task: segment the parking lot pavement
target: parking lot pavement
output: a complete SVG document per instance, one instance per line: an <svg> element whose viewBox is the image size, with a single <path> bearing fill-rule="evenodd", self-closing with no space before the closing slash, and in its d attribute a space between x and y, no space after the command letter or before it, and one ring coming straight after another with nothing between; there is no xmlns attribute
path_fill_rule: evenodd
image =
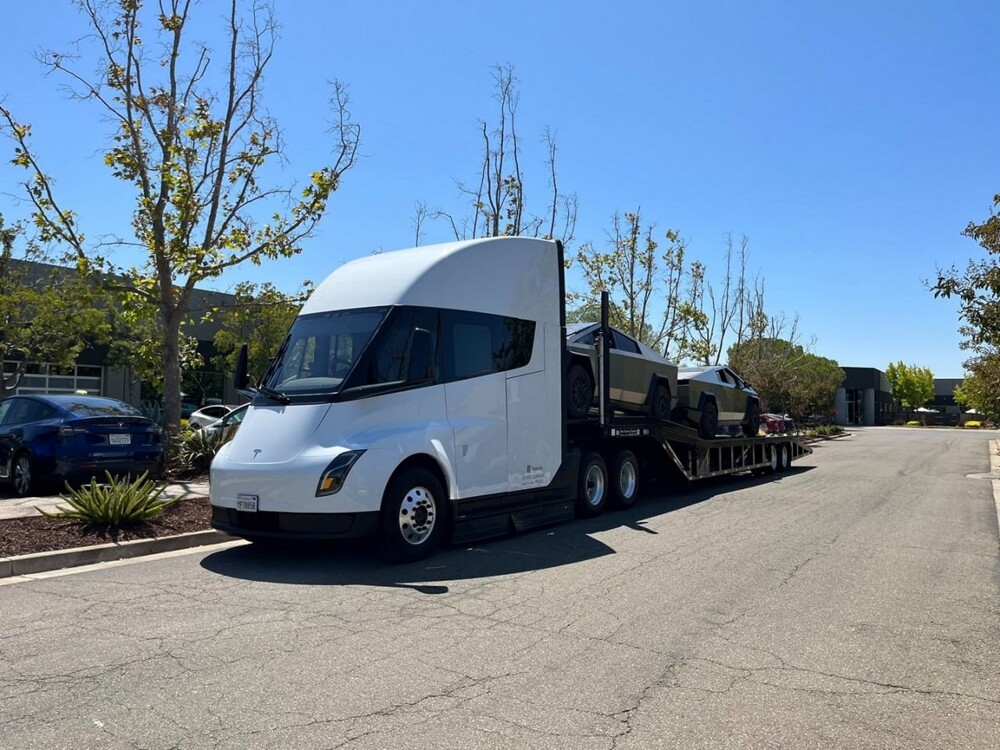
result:
<svg viewBox="0 0 1000 750"><path fill-rule="evenodd" d="M37 508L51 509L66 502L57 495L53 495L19 498L13 496L4 488L0 493L0 520L14 518L41 515ZM182 482L169 482L164 492L164 497L176 497L180 498L197 497L207 497L209 493L209 483L207 479Z"/></svg>

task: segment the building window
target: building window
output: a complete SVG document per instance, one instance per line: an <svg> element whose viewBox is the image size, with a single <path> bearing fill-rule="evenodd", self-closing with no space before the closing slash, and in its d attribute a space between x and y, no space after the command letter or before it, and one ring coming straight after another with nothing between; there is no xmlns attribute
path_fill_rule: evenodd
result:
<svg viewBox="0 0 1000 750"><path fill-rule="evenodd" d="M99 366L83 365L61 366L46 364L28 363L15 391L20 394L46 394L73 393L84 390L91 395L100 395L102 391L103 368ZM9 375L15 371L16 363L4 361L4 372Z"/></svg>

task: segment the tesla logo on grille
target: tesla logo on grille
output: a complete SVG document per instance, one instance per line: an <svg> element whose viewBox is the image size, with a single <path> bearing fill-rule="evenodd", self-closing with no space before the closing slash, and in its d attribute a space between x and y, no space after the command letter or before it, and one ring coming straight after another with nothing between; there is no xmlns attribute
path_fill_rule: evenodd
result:
<svg viewBox="0 0 1000 750"><path fill-rule="evenodd" d="M253 452L253 459L256 460L256 459L262 451L262 449L254 449Z"/></svg>

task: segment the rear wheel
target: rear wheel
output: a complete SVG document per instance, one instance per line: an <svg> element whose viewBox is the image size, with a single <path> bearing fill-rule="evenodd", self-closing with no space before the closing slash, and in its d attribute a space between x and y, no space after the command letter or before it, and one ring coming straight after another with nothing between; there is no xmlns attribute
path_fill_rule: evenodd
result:
<svg viewBox="0 0 1000 750"><path fill-rule="evenodd" d="M745 420L742 426L743 434L747 437L753 437L758 434L760 427L760 409L759 404L756 400L748 402L747 406Z"/></svg>
<svg viewBox="0 0 1000 750"><path fill-rule="evenodd" d="M669 420L671 416L671 400L669 388L662 383L658 383L654 389L651 408L651 412L653 417L660 420Z"/></svg>
<svg viewBox="0 0 1000 750"><path fill-rule="evenodd" d="M589 453L584 455L581 465L577 491L577 507L582 516L598 516L604 509L607 499L608 474L606 465L599 453Z"/></svg>
<svg viewBox="0 0 1000 750"><path fill-rule="evenodd" d="M714 400L706 400L702 408L699 423L699 434L701 438L706 439L714 438L718 430L718 410Z"/></svg>
<svg viewBox="0 0 1000 750"><path fill-rule="evenodd" d="M612 458L609 473L611 496L612 504L618 508L628 508L634 505L638 496L639 488L639 475L638 464L635 456L630 450L621 450L616 452Z"/></svg>
<svg viewBox="0 0 1000 750"><path fill-rule="evenodd" d="M25 497L30 495L36 484L31 457L25 451L18 454L13 463L11 477L14 491L17 497Z"/></svg>
<svg viewBox="0 0 1000 750"><path fill-rule="evenodd" d="M572 363L569 369L568 376L568 389L569 393L568 416L573 419L580 419L586 417L589 412L593 400L594 390L594 385L589 373L585 367L578 363Z"/></svg>
<svg viewBox="0 0 1000 750"><path fill-rule="evenodd" d="M385 554L394 561L403 562L422 559L430 555L439 544L445 524L444 512L445 492L438 478L426 469L416 467L402 471L390 484L383 499L381 519L381 534Z"/></svg>
<svg viewBox="0 0 1000 750"><path fill-rule="evenodd" d="M774 448L777 456L775 470L777 472L782 472L786 470L788 466L788 450L787 446L783 444L780 444Z"/></svg>

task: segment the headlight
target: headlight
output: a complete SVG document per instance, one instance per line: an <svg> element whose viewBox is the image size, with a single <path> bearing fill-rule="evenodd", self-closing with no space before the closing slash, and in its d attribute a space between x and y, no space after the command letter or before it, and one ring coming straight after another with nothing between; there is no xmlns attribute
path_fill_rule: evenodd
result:
<svg viewBox="0 0 1000 750"><path fill-rule="evenodd" d="M325 469L319 481L316 492L317 497L335 494L341 489L351 468L365 451L360 449L339 454Z"/></svg>

